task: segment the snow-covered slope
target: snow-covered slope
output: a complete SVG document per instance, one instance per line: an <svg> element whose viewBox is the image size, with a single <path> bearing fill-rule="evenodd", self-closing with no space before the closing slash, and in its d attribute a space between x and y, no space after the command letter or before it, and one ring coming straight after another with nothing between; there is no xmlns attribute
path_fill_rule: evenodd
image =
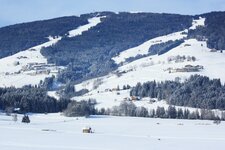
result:
<svg viewBox="0 0 225 150"><path fill-rule="evenodd" d="M182 39L186 37L188 35L184 34L182 34L186 31L182 31L178 32L163 36L152 39L136 47L126 50L122 52L117 56L113 58L112 59L118 64L122 63L123 62L128 58L130 57L134 57L138 55L141 55L148 54L148 52L149 48L153 45L162 43L167 42L171 40L173 41Z"/></svg>
<svg viewBox="0 0 225 150"><path fill-rule="evenodd" d="M130 57L134 57L138 55L141 55L148 54L148 51L151 46L157 44L163 43L165 42L178 40L183 39L188 36L187 35L188 30L187 29L179 32L177 32L163 36L158 37L145 42L137 47L131 48L122 52L117 56L113 58L112 59L118 64L125 61L126 59ZM192 25L189 29L193 30L197 28L199 26L204 26L205 20L205 18L201 18L201 16L199 19L193 20Z"/></svg>
<svg viewBox="0 0 225 150"><path fill-rule="evenodd" d="M175 78L183 81L188 78L192 75L197 74L210 77L211 79L216 78L220 78L223 84L225 81L225 71L222 71L225 64L225 53L215 52L207 47L206 41L198 41L195 39L186 39L184 43L179 46L172 49L168 52L162 55L158 55L148 56L126 64L120 67L114 72L102 77L86 81L79 84L75 85L75 89L78 91L82 89L88 89L90 92L80 97L75 97L72 99L78 100L94 98L99 102L98 108L104 107L108 108L117 105L127 97L129 97L129 91L118 92L109 92L109 90L114 90L119 86L120 90L125 85L135 86L139 82L143 83L144 82L156 80L156 81L175 80ZM113 59L118 63L119 63L125 60L125 58L139 54L145 54L152 42L151 40L139 46L125 51L121 53L118 57ZM157 38L164 41L168 41L172 39L177 39L186 37L179 32L171 35ZM200 18L199 20L193 20L193 28L200 25L204 25L204 18ZM141 105L150 108L155 107L148 103L148 104L144 101L134 103L140 107ZM201 68L194 71L185 71L185 69L190 67L191 68ZM167 106L167 105L159 103L155 103L159 106Z"/></svg>
<svg viewBox="0 0 225 150"><path fill-rule="evenodd" d="M78 97L74 97L73 100L80 101L82 100L95 99L97 100L97 104L95 107L100 110L100 109L104 108L106 109L111 108L114 106L119 106L126 98L130 98L129 90L122 90L120 91L104 92L90 93L83 96ZM144 98L139 101L131 101L138 107L144 107L149 111L158 109L156 108L158 107L164 107L166 111L169 106L165 100L162 100L158 101L157 99L147 98L148 97ZM180 109L184 110L187 109L191 112L195 112L198 110L200 113L200 109L192 108L190 107L174 106L177 110ZM216 115L221 116L221 111L219 110L213 110ZM153 103L149 101L154 100L155 102Z"/></svg>
<svg viewBox="0 0 225 150"><path fill-rule="evenodd" d="M199 17L199 19L193 20L192 27L191 27L188 29L194 30L198 27L201 26L205 26L205 18Z"/></svg>
<svg viewBox="0 0 225 150"><path fill-rule="evenodd" d="M44 80L47 77L54 75L57 69L55 66L52 66L46 67L46 72L48 69L52 71L49 73L45 72L45 73L36 74L36 70L29 69L25 69L26 66L32 64L34 65L47 64L47 59L43 57L40 51L42 47L47 47L52 45L58 42L61 38L62 37L52 38L54 37L49 37L49 42L44 43L40 45L36 46L24 51L22 51L18 53L11 56L0 59L0 86L3 87L7 87L12 86L19 87L30 84L33 85L39 84L40 80Z"/></svg>
<svg viewBox="0 0 225 150"><path fill-rule="evenodd" d="M194 65L196 64L205 66L209 63L213 63L215 68L217 65L217 61L223 61L220 63L223 63L224 54L217 53L211 53L207 47L205 42L200 42L194 39L185 40L185 42L179 46L160 56L156 55L145 57L124 65L118 68L116 72L120 73L112 73L106 76L95 79L89 80L75 86L76 90L87 89L91 91L95 85L101 83L98 87L97 91L102 91L108 88L115 88L119 85L121 87L124 85L128 84L132 86L136 85L137 82L144 82L154 80L161 81L168 80L172 80L176 77L186 78L195 73L176 73L170 74L169 71L164 71L170 68L175 68L182 67L188 64ZM165 42L171 40L182 39L186 37L186 35L181 33L188 31L187 30L178 32L168 35L156 38L148 41L136 47L126 50L122 52L116 57L112 58L116 63L124 62L126 58L133 57L140 54L147 54L150 46L159 43ZM198 60L194 61L190 61L184 60L183 62L175 63L175 61L167 61L171 58L179 56L191 57L193 56ZM193 24L191 28L201 25L205 18L199 18L199 20L193 20ZM209 57L211 57L211 55L213 60L209 61ZM212 70L206 72L211 74ZM213 76L210 76L214 78L217 74Z"/></svg>
<svg viewBox="0 0 225 150"><path fill-rule="evenodd" d="M53 64L48 64L47 62L47 58L44 57L40 52L42 47L47 47L57 43L57 42L61 40L61 37L50 37L52 36L48 37L49 41L45 43L29 48L28 50L22 51L11 56L0 59L0 87L11 87L9 86L21 87L25 85L35 85L39 84L40 81L45 79L47 77L54 75L56 76L59 71L65 68L60 66L56 66ZM68 37L74 37L80 35L84 32L89 30L90 28L95 26L101 22L101 17L95 17L88 19L89 23L86 25L81 26L76 29L69 31L69 33Z"/></svg>
<svg viewBox="0 0 225 150"><path fill-rule="evenodd" d="M61 114L34 115L30 115L31 124L24 124L20 123L22 115L18 117L18 122L13 122L11 116L5 116L1 115L0 120L0 144L1 150L81 150L138 150L136 149L147 150L151 149L160 150L168 149L166 150L208 150L223 149L225 146L225 134L221 131L225 131L225 126L224 122L216 126L212 121L192 120L162 119L140 118L122 117L98 116L92 116L89 118L69 118L59 115ZM82 127L90 126L94 132L93 134L86 134L82 133Z"/></svg>
<svg viewBox="0 0 225 150"><path fill-rule="evenodd" d="M111 98L110 95L103 97L100 93L104 93L108 89L114 89L118 87L118 86L122 89L123 86L128 84L131 86L135 86L139 82L143 83L144 82L156 80L157 81L174 80L177 76L182 80L186 79L192 75L197 74L203 75L212 78L220 78L223 83L225 83L225 72L221 71L225 65L225 53L215 52L211 52L211 50L206 47L206 42L200 42L194 39L190 39L185 41L184 43L179 46L160 56L156 55L140 59L128 64L121 66L117 71L120 73L112 73L106 76L96 79L89 80L75 86L76 90L84 89L88 89L90 92L84 96L77 99L85 98L86 95L89 98L95 98L101 100L105 99L105 102L110 105L107 100L113 101L115 99L112 92ZM197 72L175 72L169 71L169 69L174 70L178 68L183 68L187 65L195 66L199 65L204 67L204 69ZM188 56L196 58L196 61L191 61L185 60L182 62L169 61L170 58L173 58L180 55L188 58ZM124 97L129 97L129 92L118 100L122 101ZM95 90L94 87L98 87Z"/></svg>

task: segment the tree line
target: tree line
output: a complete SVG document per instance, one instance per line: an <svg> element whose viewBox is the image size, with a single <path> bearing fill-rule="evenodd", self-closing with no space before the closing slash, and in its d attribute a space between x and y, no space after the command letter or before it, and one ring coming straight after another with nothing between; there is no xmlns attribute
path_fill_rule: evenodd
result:
<svg viewBox="0 0 225 150"><path fill-rule="evenodd" d="M61 98L60 100L55 100L57 99L48 96L46 90L42 88L39 87L25 86L21 88L10 87L8 88L0 88L0 109L2 110L14 112L14 109L19 108L19 113L25 113L29 112L38 113L50 113L63 111L67 106L70 102L70 99Z"/></svg>
<svg viewBox="0 0 225 150"><path fill-rule="evenodd" d="M215 113L214 111L206 109L196 109L195 111L191 111L188 109L176 108L175 106L169 105L167 108L158 106L156 109L148 109L142 106L141 107L137 107L133 102L129 101L122 101L119 106L114 106L111 108L106 109L104 108L100 109L96 109L95 107L96 103L96 99L90 99L87 101L72 101L64 111L63 113L65 116L72 117L76 117L85 116L87 117L91 115L102 115L123 116L142 117L159 118L180 119L191 119L212 120L225 120L225 112L221 112L221 115Z"/></svg>
<svg viewBox="0 0 225 150"><path fill-rule="evenodd" d="M131 89L130 94L132 96L145 97L156 98L159 100L166 100L168 104L173 105L181 106L185 106L204 109L218 109L225 110L225 85L222 85L219 79L215 79L211 80L207 77L198 75L194 75L190 77L190 78L183 82L174 81L170 81L158 82L154 81L143 83L144 84L139 83L134 87Z"/></svg>
<svg viewBox="0 0 225 150"><path fill-rule="evenodd" d="M149 48L149 54L152 55L157 55L155 54L161 55L178 46L182 44L183 42L184 44L184 40L183 39L181 40L177 40L173 41L171 40L167 42L162 43L153 45Z"/></svg>
<svg viewBox="0 0 225 150"><path fill-rule="evenodd" d="M63 111L63 114L68 117L75 117L84 116L88 117L88 116L97 114L97 112L95 108L96 100L92 99L87 100L89 101L82 101L78 102L76 101L72 101L72 102L68 104L67 108Z"/></svg>
<svg viewBox="0 0 225 150"><path fill-rule="evenodd" d="M197 109L194 111L190 111L189 109L175 108L177 107L171 105L166 108L164 107L157 107L156 109L152 109L148 110L147 108L143 107L138 107L132 102L127 101L123 101L119 106L115 106L110 109L105 109L103 108L99 110L96 110L96 113L102 115L124 116L141 117L160 118L180 119L192 119L211 120L225 120L225 112L221 112L221 115L216 114L214 111L205 109Z"/></svg>

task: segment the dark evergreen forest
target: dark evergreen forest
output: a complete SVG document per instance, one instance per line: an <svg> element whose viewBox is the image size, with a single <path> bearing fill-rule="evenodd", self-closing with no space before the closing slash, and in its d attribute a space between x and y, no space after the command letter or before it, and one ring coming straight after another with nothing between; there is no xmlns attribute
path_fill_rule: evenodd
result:
<svg viewBox="0 0 225 150"><path fill-rule="evenodd" d="M201 16L206 18L204 27L200 27L196 30L191 30L189 34L190 39L191 38L194 37L200 40L206 40L207 38L207 45L209 48L213 48L219 50L224 50L225 48L225 36L224 38L225 32L225 12L211 12L213 13L202 14L204 15L195 16L197 17Z"/></svg>
<svg viewBox="0 0 225 150"><path fill-rule="evenodd" d="M187 81L183 82L184 83L173 81L158 82L153 81L144 83L143 84L139 83L131 90L130 95L133 96L148 97L153 98L157 98L160 100L164 99L165 100L166 100L168 104L180 106L187 106L196 108L209 109L216 109L225 110L225 85L222 85L219 79L215 79L211 80L207 77L198 75L195 75L190 77Z"/></svg>
<svg viewBox="0 0 225 150"><path fill-rule="evenodd" d="M67 106L70 101L69 99L65 99L63 98L59 100L57 100L54 98L47 96L47 92L46 89L37 87L25 86L22 88L16 88L12 87L8 88L0 88L0 110L9 110L13 111L16 108L20 108L20 113L25 113L29 112L38 113L47 113L60 112L64 110Z"/></svg>
<svg viewBox="0 0 225 150"><path fill-rule="evenodd" d="M0 28L0 58L8 56L27 49L37 45L39 45L43 43L48 41L47 37L52 36L64 36L67 32L76 28L81 25L87 24L88 22L86 17L78 17L72 16L70 17L65 17L47 20L42 21L38 21L27 23L18 24Z"/></svg>

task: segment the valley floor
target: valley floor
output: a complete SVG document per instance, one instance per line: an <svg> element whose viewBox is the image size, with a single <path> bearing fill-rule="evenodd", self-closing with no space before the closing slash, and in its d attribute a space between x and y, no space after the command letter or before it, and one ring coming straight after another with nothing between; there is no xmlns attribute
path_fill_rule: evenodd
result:
<svg viewBox="0 0 225 150"><path fill-rule="evenodd" d="M38 114L30 115L31 124L24 124L20 122L22 116L18 116L18 122L13 122L11 116L0 115L0 144L1 150L55 150L59 149L66 150L138 150L136 149L145 150L161 150L165 149L170 150L207 150L222 149L225 145L225 134L222 132L225 131L225 123L223 122L216 126L212 121L192 120L175 120L144 118L121 117L101 116L92 116L89 118L68 118L58 114ZM94 133L90 134L86 134L82 133L82 127L89 126L93 129Z"/></svg>

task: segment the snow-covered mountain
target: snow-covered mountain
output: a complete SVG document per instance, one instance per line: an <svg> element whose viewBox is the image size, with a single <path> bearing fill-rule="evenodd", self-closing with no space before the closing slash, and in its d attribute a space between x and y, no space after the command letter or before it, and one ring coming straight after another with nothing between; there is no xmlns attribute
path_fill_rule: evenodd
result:
<svg viewBox="0 0 225 150"><path fill-rule="evenodd" d="M73 97L74 100L86 100L93 98L97 100L99 108L108 108L118 104L129 96L129 90L117 91L115 89L121 89L125 86L135 86L138 82L142 83L153 80L158 81L175 80L184 81L192 75L197 74L207 76L211 79L219 78L223 84L225 81L225 71L222 70L225 63L225 54L222 49L218 49L220 43L223 39L219 40L218 44L214 43L215 49L211 43L212 37L205 35L200 31L209 29L210 15L205 14L198 16L188 16L165 14L131 13L119 13L103 12L83 15L83 20L87 20L86 24L83 22L76 28L68 30L63 34L56 36L49 34L48 41L19 52L14 52L14 48L10 49L11 55L0 59L0 87L11 87L9 86L21 87L25 85L37 85L45 80L45 78L55 76L58 84L65 85L69 83L74 85L76 92L83 90L88 90L85 95ZM144 106L148 108L155 108L158 106L168 106L164 100L153 104L149 104L149 99L143 99L143 101L134 102L139 106ZM156 51L161 48L168 48L162 53L151 53L151 48L155 46ZM58 99L60 95L55 91L50 91L49 95ZM178 41L179 44L172 47L169 47ZM161 22L165 22L169 26L164 26ZM153 17L159 17L157 21L151 22L157 19ZM8 47L1 44L2 48Z"/></svg>

